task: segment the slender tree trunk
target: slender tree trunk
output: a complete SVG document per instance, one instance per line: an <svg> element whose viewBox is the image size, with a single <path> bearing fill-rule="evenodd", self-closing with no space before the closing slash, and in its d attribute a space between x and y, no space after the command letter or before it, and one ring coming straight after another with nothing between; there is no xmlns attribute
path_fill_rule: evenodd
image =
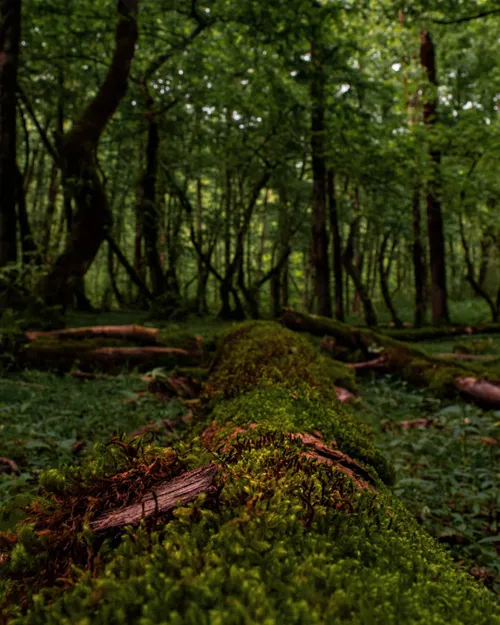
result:
<svg viewBox="0 0 500 625"><path fill-rule="evenodd" d="M332 236L333 258L333 270L335 289L335 315L338 321L345 321L344 306L344 300L342 252L342 244L339 224L339 220L336 195L334 172L331 167L328 171L328 191L329 207L330 227Z"/></svg>
<svg viewBox="0 0 500 625"><path fill-rule="evenodd" d="M440 325L449 322L447 295L444 228L440 195L441 191L440 179L441 151L434 145L436 140L433 131L437 121L437 86L435 48L429 32L421 31L420 61L427 73L430 91L424 103L424 124L429 129L431 143L430 156L433 168L431 178L428 182L426 203L427 209L427 219L430 253L432 320L434 325Z"/></svg>
<svg viewBox="0 0 500 625"><path fill-rule="evenodd" d="M352 225L345 250L343 256L343 260L344 266L352 281L355 288L355 294L359 298L363 305L366 323L370 327L375 327L378 323L376 313L371 299L363 282L358 264L353 262L354 258L354 243L358 227L358 217Z"/></svg>
<svg viewBox="0 0 500 625"><path fill-rule="evenodd" d="M328 253L328 237L326 227L326 167L325 144L325 76L322 55L313 41L311 47L311 68L312 74L310 86L310 91L312 106L311 144L313 180L312 219L312 256L314 291L317 299L316 303L317 313L323 316L332 317L332 307L330 289L330 277Z"/></svg>
<svg viewBox="0 0 500 625"><path fill-rule="evenodd" d="M165 280L158 249L158 234L159 228L158 209L156 201L156 189L158 165L158 153L160 142L158 125L153 108L154 104L150 102L148 122L148 134L146 154L146 169L141 183L142 189L141 207L139 211L142 219L142 230L145 246L145 254L150 274L153 295L157 297L165 291Z"/></svg>
<svg viewBox="0 0 500 625"><path fill-rule="evenodd" d="M16 209L17 168L16 161L16 93L21 23L21 0L0 0L0 7L0 267L17 260L17 232Z"/></svg>
<svg viewBox="0 0 500 625"><path fill-rule="evenodd" d="M387 262L387 269L385 265L385 257L390 236L389 232L383 239L380 249L378 261L379 267L379 273L381 290L384 302L391 315L394 326L398 328L403 325L399 318L391 297L388 283L392 262L392 257L394 250L394 246L389 255Z"/></svg>
<svg viewBox="0 0 500 625"><path fill-rule="evenodd" d="M79 278L84 276L92 263L112 223L112 217L105 191L96 167L96 152L101 134L114 113L126 92L129 73L137 39L137 22L138 0L118 0L119 19L116 31L115 49L110 69L97 94L61 142L60 157L65 181L71 181L71 193L76 205L77 210L72 222L72 228L65 250L56 261L48 277L44 282L44 294L48 303L66 305L71 303L73 289Z"/></svg>
<svg viewBox="0 0 500 625"><path fill-rule="evenodd" d="M415 287L415 314L414 323L415 327L421 327L424 321L426 309L426 296L425 292L426 274L426 270L424 258L424 251L422 241L420 202L420 193L418 187L414 187L412 203L413 233L413 244L412 248L413 256L413 263Z"/></svg>

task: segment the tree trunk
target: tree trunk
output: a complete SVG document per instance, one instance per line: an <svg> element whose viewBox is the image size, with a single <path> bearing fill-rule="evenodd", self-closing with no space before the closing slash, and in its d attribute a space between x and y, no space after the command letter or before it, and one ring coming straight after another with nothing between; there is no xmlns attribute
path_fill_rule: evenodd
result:
<svg viewBox="0 0 500 625"><path fill-rule="evenodd" d="M434 325L449 323L449 317L447 299L445 252L445 241L441 202L440 168L441 164L441 151L435 146L436 138L433 131L437 121L437 86L435 52L435 48L429 33L421 30L421 39L420 56L421 64L426 71L429 82L429 91L424 104L424 123L429 131L431 144L430 155L433 170L427 186L427 218L430 254L432 320Z"/></svg>
<svg viewBox="0 0 500 625"><path fill-rule="evenodd" d="M311 146L313 179L312 218L312 258L314 289L316 300L316 309L318 314L330 317L332 313L332 307L330 289L330 277L328 253L328 237L326 227L326 166L325 143L325 84L324 65L320 50L317 49L315 42L311 42L311 69L312 73L310 87L310 91L312 107Z"/></svg>
<svg viewBox="0 0 500 625"><path fill-rule="evenodd" d="M328 192L329 206L330 226L332 238L333 254L333 270L335 289L335 315L338 321L344 321L345 317L344 310L344 300L342 250L342 244L340 232L338 212L336 196L334 172L331 167L328 171Z"/></svg>
<svg viewBox="0 0 500 625"><path fill-rule="evenodd" d="M0 0L0 268L17 260L17 237L16 200L18 179L16 173L17 169L16 158L16 94L21 24L21 0Z"/></svg>
<svg viewBox="0 0 500 625"><path fill-rule="evenodd" d="M118 0L119 21L116 30L115 49L110 69L103 83L95 97L61 142L60 156L64 179L69 185L77 209L72 222L72 228L65 250L56 261L48 277L44 282L44 294L48 304L67 306L71 301L75 285L86 273L94 259L112 223L112 217L104 188L97 170L96 153L101 134L114 113L126 92L128 77L137 39L137 22L138 0Z"/></svg>
<svg viewBox="0 0 500 625"><path fill-rule="evenodd" d="M391 315L392 320L395 327L398 328L402 327L402 323L398 316L390 294L388 283L392 261L392 256L394 249L394 247L388 260L388 265L386 270L385 263L385 256L390 236L389 232L384 238L381 245L378 261L379 267L379 273L381 290L384 302Z"/></svg>
<svg viewBox="0 0 500 625"><path fill-rule="evenodd" d="M148 133L146 153L146 169L141 183L142 189L141 205L139 211L142 222L142 230L145 246L145 254L151 280L152 292L155 297L160 296L165 290L165 280L158 249L158 235L159 229L158 208L156 202L156 189L158 165L158 152L160 143L158 123L153 108L154 104L150 101L150 107L148 111Z"/></svg>
<svg viewBox="0 0 500 625"><path fill-rule="evenodd" d="M418 328L422 326L424 322L426 309L425 285L426 281L426 271L424 259L424 251L422 243L421 221L420 202L420 194L419 190L416 186L413 192L412 205L413 209L412 213L413 219L413 245L412 249L413 255L413 263L415 287L415 312L414 325Z"/></svg>
<svg viewBox="0 0 500 625"><path fill-rule="evenodd" d="M354 244L356 235L358 228L359 217L357 217L351 226L349 236L343 256L343 263L347 273L351 277L355 290L355 296L359 297L363 305L366 323L370 327L374 327L378 325L376 313L371 299L362 280L361 274L357 264L353 263L354 255Z"/></svg>

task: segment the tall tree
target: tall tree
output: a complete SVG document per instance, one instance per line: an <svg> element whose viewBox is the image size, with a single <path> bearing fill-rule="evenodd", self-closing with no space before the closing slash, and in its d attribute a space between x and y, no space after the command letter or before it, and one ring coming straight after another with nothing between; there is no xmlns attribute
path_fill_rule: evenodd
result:
<svg viewBox="0 0 500 625"><path fill-rule="evenodd" d="M436 143L436 137L432 131L436 128L437 116L437 79L435 46L429 32L422 30L420 34L420 62L426 72L430 87L424 102L424 123L430 132L430 155L432 170L428 184L426 201L428 233L430 252L432 323L437 325L449 322L447 296L445 250L445 243L441 199L440 169L441 165L441 152Z"/></svg>
<svg viewBox="0 0 500 625"><path fill-rule="evenodd" d="M326 204L327 198L326 175L325 134L325 77L323 52L317 42L317 33L313 33L313 39L311 43L311 74L310 91L312 108L311 117L311 144L313 183L312 214L312 261L314 272L314 287L316 299L316 310L319 315L332 317L332 307L330 287L330 277L328 253L328 238L326 226ZM316 26L315 31L320 27Z"/></svg>
<svg viewBox="0 0 500 625"><path fill-rule="evenodd" d="M66 248L56 261L44 283L44 293L48 303L65 305L71 302L75 286L88 270L96 255L112 223L112 215L97 167L97 148L101 135L126 92L129 73L138 35L137 24L138 0L118 0L118 10L119 18L115 36L115 48L111 65L105 79L95 97L62 140L59 156L64 178L70 185L76 208Z"/></svg>
<svg viewBox="0 0 500 625"><path fill-rule="evenodd" d="M1 0L0 5L0 267L17 260L17 238L16 205L17 188L19 183L18 171L16 161L16 94L21 24L21 0Z"/></svg>

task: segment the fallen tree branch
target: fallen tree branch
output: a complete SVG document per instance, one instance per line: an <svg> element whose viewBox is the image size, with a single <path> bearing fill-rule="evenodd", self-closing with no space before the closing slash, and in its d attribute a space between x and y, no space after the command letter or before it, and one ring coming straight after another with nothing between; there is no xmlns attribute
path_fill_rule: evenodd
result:
<svg viewBox="0 0 500 625"><path fill-rule="evenodd" d="M357 370L365 369L370 368L383 368L386 362L385 356L380 357L373 360L364 362L356 363L352 363L346 364L346 367Z"/></svg>
<svg viewBox="0 0 500 625"><path fill-rule="evenodd" d="M483 370L475 370L473 364L465 364L447 361L447 359L434 356L412 346L370 329L353 327L335 320L298 313L288 309L283 313L281 323L292 330L308 332L316 336L333 336L337 344L346 346L352 349L361 351L367 358L378 353L377 359L355 365L351 368L358 369L383 365L385 370L412 384L419 386L426 386L443 395L453 397L459 394L481 406L496 407L500 405L500 381L484 379L488 373ZM493 371L492 376L499 375Z"/></svg>
<svg viewBox="0 0 500 625"><path fill-rule="evenodd" d="M24 364L33 366L54 367L61 371L69 371L76 361L81 371L85 372L89 370L98 369L107 371L126 366L133 368L138 367L144 370L157 366L195 365L199 363L201 356L199 352L194 352L178 348L164 347L106 347L94 349L87 349L76 346L41 344L31 343L24 350L22 354Z"/></svg>
<svg viewBox="0 0 500 625"><path fill-rule="evenodd" d="M127 525L138 525L142 519L163 514L180 505L184 505L194 500L203 493L208 493L213 484L218 468L216 464L210 464L204 467L191 471L186 472L175 478L159 486L144 496L142 500L119 510L107 513L91 523L91 528L95 531L102 531Z"/></svg>
<svg viewBox="0 0 500 625"><path fill-rule="evenodd" d="M457 377L455 380L455 384L460 391L475 401L490 407L500 407L500 383L496 383L490 381L469 376L470 377Z"/></svg>
<svg viewBox="0 0 500 625"><path fill-rule="evenodd" d="M126 325L122 326L103 326L72 328L59 330L47 331L29 331L25 333L26 338L31 342L41 338L54 339L71 339L82 340L92 338L103 338L128 339L146 345L154 346L160 344L159 335L159 330L155 328L148 328L137 325Z"/></svg>

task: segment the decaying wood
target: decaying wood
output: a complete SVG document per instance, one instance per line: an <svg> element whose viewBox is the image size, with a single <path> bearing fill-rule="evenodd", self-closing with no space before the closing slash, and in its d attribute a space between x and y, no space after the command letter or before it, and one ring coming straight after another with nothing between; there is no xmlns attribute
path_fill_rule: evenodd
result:
<svg viewBox="0 0 500 625"><path fill-rule="evenodd" d="M369 484L375 484L376 480L367 470L349 456L332 446L328 446L319 438L313 435L306 433L295 433L289 435L292 440L300 440L306 448L314 449L314 453L308 453L307 457L313 457L318 461L327 463L331 466L335 466L338 470L348 475L356 484L359 488L364 489L371 488Z"/></svg>
<svg viewBox="0 0 500 625"><path fill-rule="evenodd" d="M358 488L363 490L368 489L373 490L371 485L377 484L375 478L361 465L346 454L335 448L337 442L333 441L329 447L322 439L322 434L316 430L314 435L307 433L288 433L284 434L292 441L300 441L309 451L303 453L305 457L313 458L319 462L325 462L351 478ZM220 438L221 428L215 420L201 433L201 440L204 447L212 451L219 449L223 452L228 452L238 436L258 427L256 423L250 423L245 427L236 427L222 439Z"/></svg>
<svg viewBox="0 0 500 625"><path fill-rule="evenodd" d="M174 434L178 438L174 425L177 422L187 422L191 420L193 416L190 411L181 417L174 419L174 420L166 418L159 422L147 424L140 427L135 430L128 435L128 438L132 439L150 433L158 433L164 430Z"/></svg>
<svg viewBox="0 0 500 625"><path fill-rule="evenodd" d="M348 347L361 353L367 361L350 366L355 369L380 368L413 384L421 386L431 386L441 394L449 396L460 394L467 399L480 405L493 408L500 406L500 381L483 379L484 374L474 370L472 365L464 364L429 354L413 346L394 339L370 329L355 327L330 319L303 314L286 309L281 320L282 324L295 331L308 332L316 336L333 336L337 344Z"/></svg>
<svg viewBox="0 0 500 625"><path fill-rule="evenodd" d="M40 345L32 342L23 352L24 364L39 366L53 366L60 370L69 370L74 363L78 362L80 370L84 372L95 368L103 370L111 370L125 366L147 369L166 360L172 365L194 365L199 364L200 356L199 352L193 352L179 348L163 347L106 347L95 349L87 349L74 346Z"/></svg>
<svg viewBox="0 0 500 625"><path fill-rule="evenodd" d="M201 468L186 472L171 480L160 485L151 492L145 494L142 500L118 510L107 513L91 523L91 528L95 531L102 531L114 528L119 528L128 525L138 525L142 518L156 517L165 513L179 505L184 505L194 500L203 493L209 493L214 481L218 468L216 464L210 464Z"/></svg>
<svg viewBox="0 0 500 625"><path fill-rule="evenodd" d="M490 407L500 407L500 383L495 383L490 381L468 376L455 378L455 384L460 391L474 400L482 404L485 404Z"/></svg>
<svg viewBox="0 0 500 625"><path fill-rule="evenodd" d="M340 402L340 403L344 404L349 403L356 399L356 395L354 394L350 391L344 388L336 386L334 386L335 392L337 397Z"/></svg>
<svg viewBox="0 0 500 625"><path fill-rule="evenodd" d="M126 325L122 326L101 326L73 328L43 332L41 331L29 331L24 334L29 341L34 341L41 338L56 339L62 340L69 339L73 339L82 340L92 338L102 338L125 339L131 340L141 344L155 346L160 344L159 335L159 330L154 328L148 328L137 325Z"/></svg>
<svg viewBox="0 0 500 625"><path fill-rule="evenodd" d="M20 472L18 467L16 463L11 459L4 457L0 457L0 465L6 465L10 468L11 472L15 474L19 474ZM0 472L4 472L4 468L0 467Z"/></svg>
<svg viewBox="0 0 500 625"><path fill-rule="evenodd" d="M346 364L347 367L353 369L357 370L373 368L384 368L386 361L385 355L380 357L373 360L364 362L356 363L352 363Z"/></svg>

